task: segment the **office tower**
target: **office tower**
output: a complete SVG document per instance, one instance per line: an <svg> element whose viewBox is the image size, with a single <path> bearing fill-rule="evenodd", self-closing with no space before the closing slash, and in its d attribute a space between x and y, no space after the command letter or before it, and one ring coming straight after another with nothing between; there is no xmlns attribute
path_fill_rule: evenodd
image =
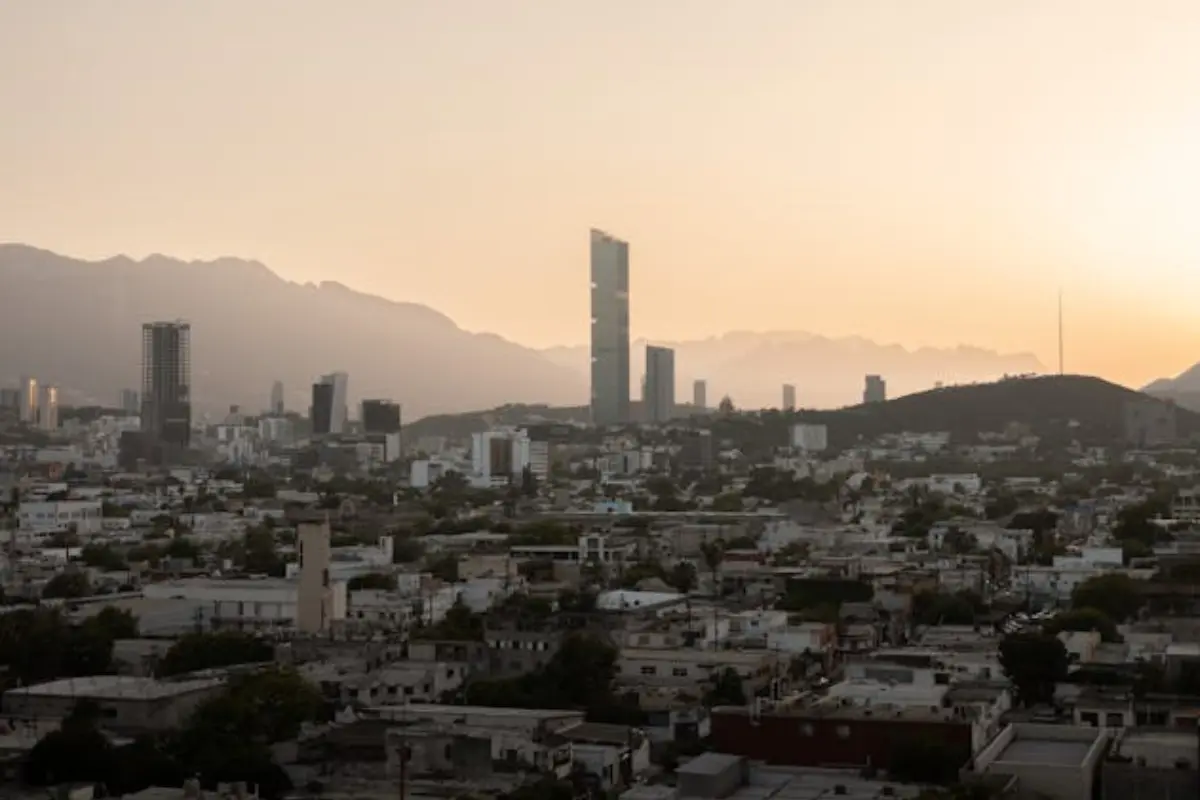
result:
<svg viewBox="0 0 1200 800"><path fill-rule="evenodd" d="M38 417L37 409L39 396L37 379L30 377L22 377L20 382L19 413L20 421L29 425L36 424Z"/></svg>
<svg viewBox="0 0 1200 800"><path fill-rule="evenodd" d="M58 388L50 385L45 385L41 389L38 407L39 419L39 427L45 430L56 430L59 426L59 405Z"/></svg>
<svg viewBox="0 0 1200 800"><path fill-rule="evenodd" d="M323 379L312 384L312 389L310 413L311 426L313 435L329 435L332 431L332 414L334 394L334 387L332 382L327 382Z"/></svg>
<svg viewBox="0 0 1200 800"><path fill-rule="evenodd" d="M364 433L398 433L401 428L401 410L400 405L389 400L373 399L361 401L361 417Z"/></svg>
<svg viewBox="0 0 1200 800"><path fill-rule="evenodd" d="M600 426L629 422L630 389L629 336L629 245L594 228L590 233L591 315L591 411L592 423Z"/></svg>
<svg viewBox="0 0 1200 800"><path fill-rule="evenodd" d="M344 433L348 415L346 400L348 377L345 372L336 372L321 377L312 387L312 405L310 411L313 433L319 435Z"/></svg>
<svg viewBox="0 0 1200 800"><path fill-rule="evenodd" d="M140 413L139 393L133 389L123 389L120 398L120 408L127 414L135 415Z"/></svg>
<svg viewBox="0 0 1200 800"><path fill-rule="evenodd" d="M20 411L20 400L21 390L18 388L5 387L0 389L0 408L9 410L15 412L19 415Z"/></svg>
<svg viewBox="0 0 1200 800"><path fill-rule="evenodd" d="M707 390L707 385L705 380L695 380L693 384L693 405L697 411L703 411L707 410L706 400Z"/></svg>
<svg viewBox="0 0 1200 800"><path fill-rule="evenodd" d="M143 325L142 348L141 427L143 431L164 444L185 448L189 445L191 424L190 385L191 378L190 359L190 324L177 321L147 323Z"/></svg>
<svg viewBox="0 0 1200 800"><path fill-rule="evenodd" d="M867 375L865 378L865 386L863 396L863 404L881 403L886 401L886 382L880 375Z"/></svg>
<svg viewBox="0 0 1200 800"><path fill-rule="evenodd" d="M675 385L674 350L662 347L646 346L646 379L643 402L646 421L653 423L665 423L674 416L675 406Z"/></svg>
<svg viewBox="0 0 1200 800"><path fill-rule="evenodd" d="M299 524L297 532L299 571L295 623L299 632L305 634L317 634L328 631L333 615L333 591L330 584L329 569L331 558L331 533L328 521L319 523L307 522Z"/></svg>
<svg viewBox="0 0 1200 800"><path fill-rule="evenodd" d="M472 461L473 477L487 487L519 482L526 468L532 468L533 450L543 448L535 448L526 430L506 429L497 429L472 435ZM548 446L545 453L548 473Z"/></svg>
<svg viewBox="0 0 1200 800"><path fill-rule="evenodd" d="M784 384L782 388L782 410L789 412L794 411L796 407L796 393L795 386L790 384Z"/></svg>
<svg viewBox="0 0 1200 800"><path fill-rule="evenodd" d="M271 414L278 416L282 416L285 410L284 403L284 388L282 382L277 380L272 385L269 410Z"/></svg>

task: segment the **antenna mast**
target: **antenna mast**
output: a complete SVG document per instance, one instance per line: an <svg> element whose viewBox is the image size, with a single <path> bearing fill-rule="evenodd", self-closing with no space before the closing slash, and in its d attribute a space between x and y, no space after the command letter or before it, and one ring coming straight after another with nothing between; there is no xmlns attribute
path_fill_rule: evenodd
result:
<svg viewBox="0 0 1200 800"><path fill-rule="evenodd" d="M1058 371L1061 377L1064 373L1064 350L1063 311L1062 292L1060 288L1058 295Z"/></svg>

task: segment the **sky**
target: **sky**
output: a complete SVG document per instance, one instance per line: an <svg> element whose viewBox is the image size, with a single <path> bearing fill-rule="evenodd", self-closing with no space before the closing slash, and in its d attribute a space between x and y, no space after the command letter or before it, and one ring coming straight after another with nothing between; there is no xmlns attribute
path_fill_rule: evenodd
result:
<svg viewBox="0 0 1200 800"><path fill-rule="evenodd" d="M469 330L490 331L532 346L583 343L588 336L588 228L596 226L631 242L631 312L634 337L689 340L736 330L800 330L914 346L967 344L1037 354L1049 368L1056 365L1056 296L1064 292L1067 369L1137 385L1200 361L1200 5L1194 0L360 0L40 0L0 4L0 241L20 241L84 259L158 252L189 259L230 255L258 259L290 281L333 280L394 299L429 304Z"/></svg>

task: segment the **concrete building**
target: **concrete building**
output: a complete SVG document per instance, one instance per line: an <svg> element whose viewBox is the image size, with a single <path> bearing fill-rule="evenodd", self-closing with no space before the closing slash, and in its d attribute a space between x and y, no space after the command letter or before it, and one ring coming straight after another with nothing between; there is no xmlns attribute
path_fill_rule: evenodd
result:
<svg viewBox="0 0 1200 800"><path fill-rule="evenodd" d="M65 500L63 501L22 501L17 512L19 532L37 535L62 531L73 525L78 535L82 537L98 534L103 530L102 503L97 500Z"/></svg>
<svg viewBox="0 0 1200 800"><path fill-rule="evenodd" d="M593 424L601 426L627 423L630 419L629 308L629 244L593 228L590 233L591 339L591 415Z"/></svg>
<svg viewBox="0 0 1200 800"><path fill-rule="evenodd" d="M281 416L285 413L284 387L281 381L276 380L273 384L271 389L269 410L272 415Z"/></svg>
<svg viewBox="0 0 1200 800"><path fill-rule="evenodd" d="M314 435L340 434L344 432L348 418L347 393L348 387L348 375L343 372L335 372L322 376L312 387L312 403L310 415Z"/></svg>
<svg viewBox="0 0 1200 800"><path fill-rule="evenodd" d="M57 387L50 385L41 386L38 410L38 424L41 429L48 431L58 430L59 424L59 396Z"/></svg>
<svg viewBox="0 0 1200 800"><path fill-rule="evenodd" d="M794 411L796 407L796 389L794 385L790 384L784 384L782 388L782 404L781 408L783 411L790 412Z"/></svg>
<svg viewBox="0 0 1200 800"><path fill-rule="evenodd" d="M298 579L254 578L216 579L205 578L173 580L146 584L141 592L149 608L138 607L135 612L142 621L142 632L173 633L197 628L254 630L291 629L296 627L300 615L299 580ZM346 582L331 578L329 589L329 620L334 625L340 625L346 619L347 599Z"/></svg>
<svg viewBox="0 0 1200 800"><path fill-rule="evenodd" d="M674 416L675 406L675 354L673 349L647 345L645 353L645 381L643 393L643 405L645 421L652 423L665 423Z"/></svg>
<svg viewBox="0 0 1200 800"><path fill-rule="evenodd" d="M120 408L127 414L140 414L140 403L138 390L133 389L122 389L120 397Z"/></svg>
<svg viewBox="0 0 1200 800"><path fill-rule="evenodd" d="M886 382L880 375L867 375L865 378L865 385L863 395L863 404L885 403L887 399L886 388Z"/></svg>
<svg viewBox="0 0 1200 800"><path fill-rule="evenodd" d="M1101 800L1189 800L1200 796L1200 739L1196 730L1149 728L1125 728L1117 733L1101 769Z"/></svg>
<svg viewBox="0 0 1200 800"><path fill-rule="evenodd" d="M707 410L707 381L698 379L693 382L693 406L696 411L703 412Z"/></svg>
<svg viewBox="0 0 1200 800"><path fill-rule="evenodd" d="M179 448L187 448L190 442L191 426L191 401L190 324L178 321L145 323L142 330L142 360L141 419L142 431L161 444Z"/></svg>
<svg viewBox="0 0 1200 800"><path fill-rule="evenodd" d="M1104 729L1058 725L1018 724L1009 724L970 762L968 771L985 775L1000 775L1018 778L1021 796L1036 796L1054 800L1090 800L1093 796L1093 787L1099 763L1109 747L1109 733Z"/></svg>
<svg viewBox="0 0 1200 800"><path fill-rule="evenodd" d="M38 418L38 402L39 398L38 383L36 378L25 376L20 379L19 417L22 422L28 425L36 425Z"/></svg>
<svg viewBox="0 0 1200 800"><path fill-rule="evenodd" d="M8 716L27 718L63 718L68 717L81 700L94 701L99 707L102 727L120 733L135 734L174 731L182 727L196 708L222 690L223 682L215 679L165 682L129 676L101 675L88 677L65 679L6 691L2 697L3 713Z"/></svg>
<svg viewBox="0 0 1200 800"><path fill-rule="evenodd" d="M511 483L519 484L527 467L538 480L546 480L549 472L549 444L545 442L533 443L525 430L513 429L497 429L472 435L472 482L481 487L501 486Z"/></svg>
<svg viewBox="0 0 1200 800"><path fill-rule="evenodd" d="M298 526L297 537L299 569L296 614L296 627L301 633L318 634L328 632L335 617L334 594L331 584L329 570L331 558L331 532L328 522L318 523L302 523Z"/></svg>
<svg viewBox="0 0 1200 800"><path fill-rule="evenodd" d="M822 424L797 424L792 427L791 448L807 453L820 453L828 448L828 437L827 426Z"/></svg>

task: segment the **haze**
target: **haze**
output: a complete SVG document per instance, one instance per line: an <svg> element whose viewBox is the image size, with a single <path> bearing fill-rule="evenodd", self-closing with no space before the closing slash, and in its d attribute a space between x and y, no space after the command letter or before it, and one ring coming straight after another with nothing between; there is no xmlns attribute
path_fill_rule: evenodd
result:
<svg viewBox="0 0 1200 800"><path fill-rule="evenodd" d="M491 331L532 346L585 342L588 333L587 230L596 225L631 241L634 336L683 340L739 329L799 329L917 346L965 344L1033 353L1055 364L1055 296L1061 286L1067 298L1067 368L1136 385L1199 360L1200 209L1200 5L1193 0L687 0L357 0L351 4L302 0L80 0L0 4L0 241L22 241L86 259L160 252L189 259L231 255L258 259L292 281L334 280L391 298L426 303L470 329Z"/></svg>

